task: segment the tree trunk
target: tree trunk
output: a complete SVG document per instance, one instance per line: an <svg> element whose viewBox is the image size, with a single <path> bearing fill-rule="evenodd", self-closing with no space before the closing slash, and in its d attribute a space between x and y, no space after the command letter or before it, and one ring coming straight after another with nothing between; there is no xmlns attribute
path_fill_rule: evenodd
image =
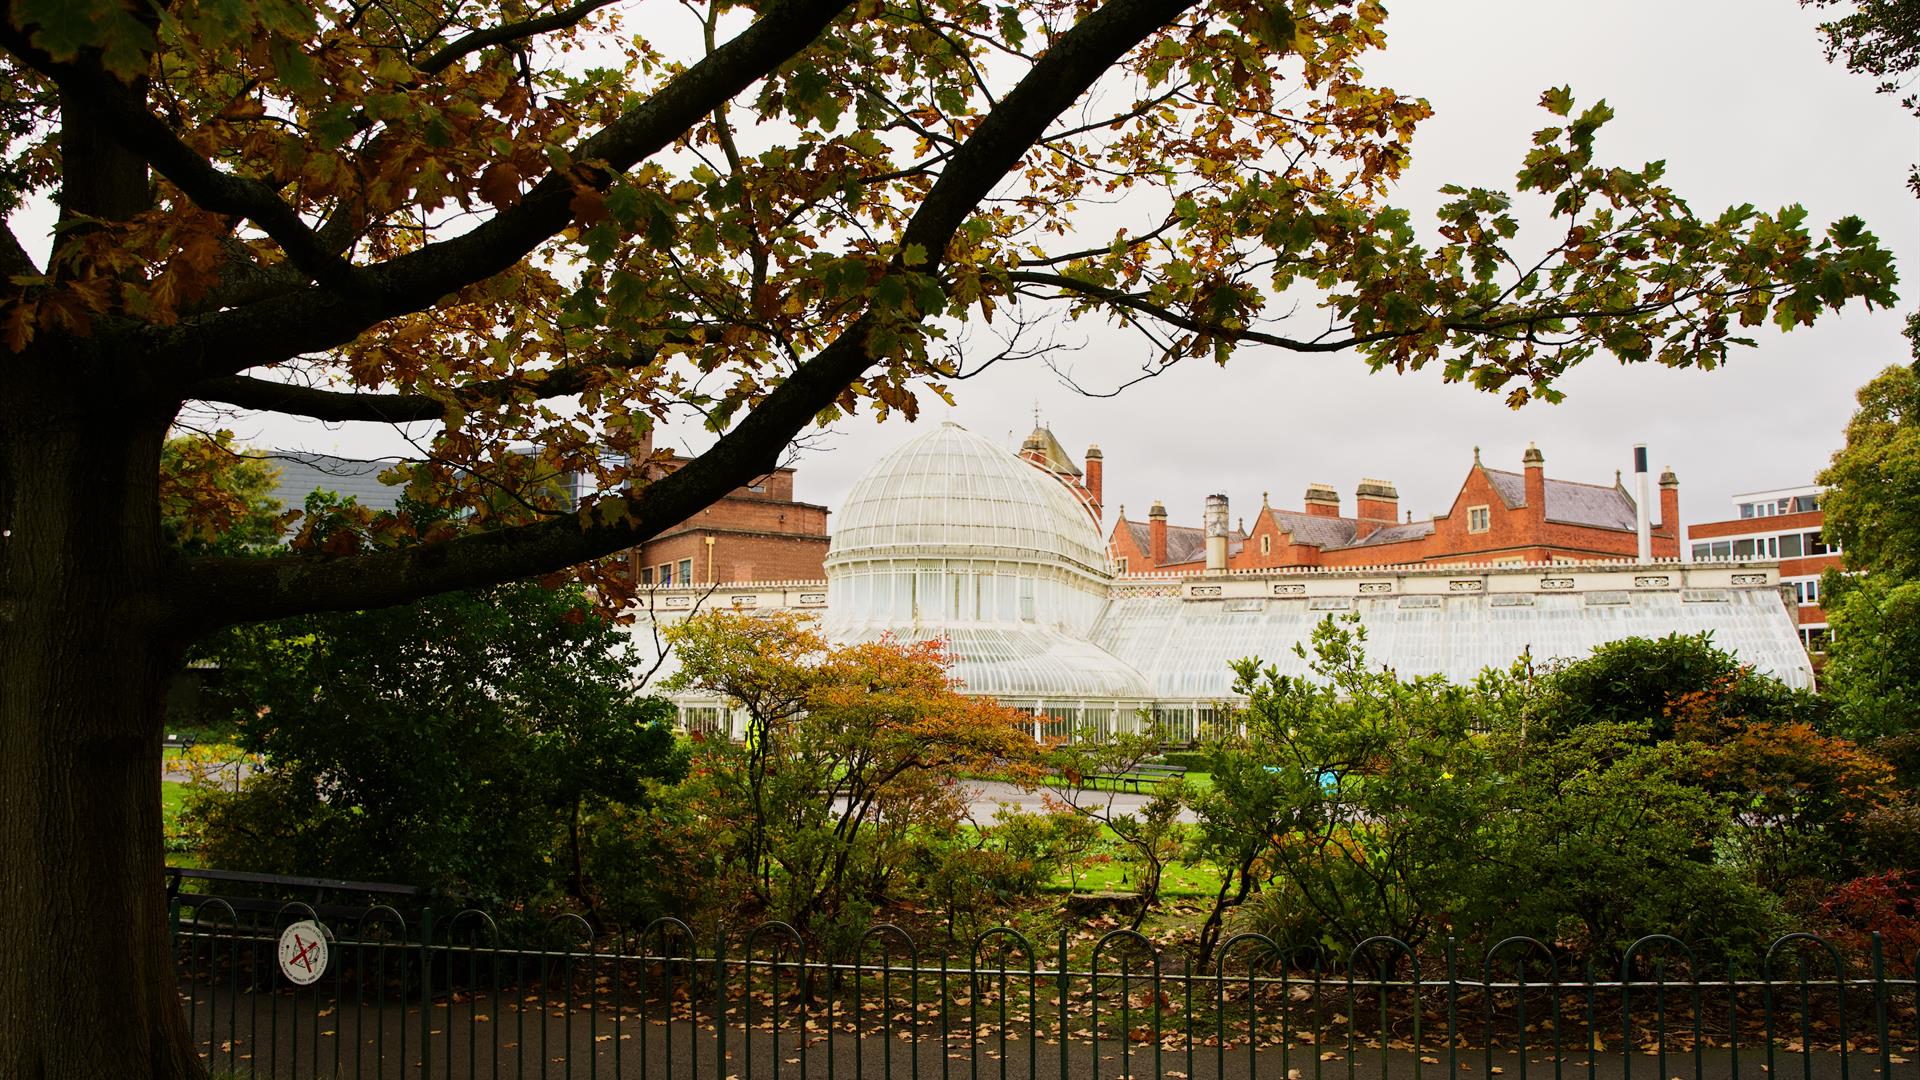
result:
<svg viewBox="0 0 1920 1080"><path fill-rule="evenodd" d="M28 376L0 400L0 846L0 1080L203 1076L184 1025L166 916L159 784L164 690L182 652L154 591L163 571L154 486L165 418L127 416L112 408L37 395Z"/></svg>

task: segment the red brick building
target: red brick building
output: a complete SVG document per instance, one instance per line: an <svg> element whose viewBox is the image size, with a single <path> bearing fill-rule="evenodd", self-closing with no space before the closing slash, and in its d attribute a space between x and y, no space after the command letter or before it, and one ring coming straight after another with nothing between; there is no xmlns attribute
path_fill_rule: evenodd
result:
<svg viewBox="0 0 1920 1080"><path fill-rule="evenodd" d="M1257 514L1226 531L1226 570L1459 562L1524 563L1635 557L1637 552L1637 505L1617 474L1610 486L1547 478L1541 451L1530 446L1518 472L1485 468L1478 452L1448 511L1422 520L1401 516L1396 488L1386 481L1365 480L1356 488L1352 515L1344 513L1339 494L1327 484L1309 484L1301 510L1274 509L1265 495ZM1109 538L1109 551L1121 573L1198 573L1206 571L1205 529L1170 525L1163 504L1156 502L1145 521L1127 520L1123 508ZM1659 479L1659 516L1650 529L1653 558L1680 558L1678 480L1669 469Z"/></svg>
<svg viewBox="0 0 1920 1080"><path fill-rule="evenodd" d="M725 582L819 580L824 577L824 560L828 549L827 507L794 500L794 469L780 468L732 492L688 520L667 529L630 553L635 580L642 584L680 585ZM665 472L680 467L687 459L676 457L664 464Z"/></svg>
<svg viewBox="0 0 1920 1080"><path fill-rule="evenodd" d="M1097 524L1102 518L1103 453L1097 445L1090 446L1086 453L1084 470L1075 465L1063 446L1047 426L1036 427L1023 443L1018 456L1054 476L1086 507Z"/></svg>
<svg viewBox="0 0 1920 1080"><path fill-rule="evenodd" d="M1802 639L1810 651L1822 653L1830 630L1820 596L1820 577L1826 570L1843 568L1841 549L1824 541L1824 514L1820 507L1821 487L1811 486L1736 495L1733 499L1735 518L1691 525L1688 529L1689 556L1692 561L1749 558L1779 560L1780 585L1794 591Z"/></svg>

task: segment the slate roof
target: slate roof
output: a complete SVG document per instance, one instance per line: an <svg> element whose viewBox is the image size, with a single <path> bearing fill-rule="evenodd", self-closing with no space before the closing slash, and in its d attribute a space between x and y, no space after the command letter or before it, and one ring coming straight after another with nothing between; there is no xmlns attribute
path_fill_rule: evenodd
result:
<svg viewBox="0 0 1920 1080"><path fill-rule="evenodd" d="M1293 542L1328 549L1343 547L1352 543L1358 530L1357 523L1352 519L1320 516L1298 511L1271 509L1271 513L1278 526L1290 534Z"/></svg>
<svg viewBox="0 0 1920 1080"><path fill-rule="evenodd" d="M1618 486L1595 485L1547 478L1545 482L1546 519L1553 522L1629 531L1637 529L1637 510L1634 500ZM1525 479L1524 474L1491 469L1482 469L1508 509L1525 506Z"/></svg>
<svg viewBox="0 0 1920 1080"><path fill-rule="evenodd" d="M380 482L378 474L395 464L393 459L369 461L344 458L326 454L290 451L275 451L267 455L269 463L279 473L272 496L286 508L297 509L304 507L308 493L326 491L353 498L359 504L377 511L394 509L403 490L403 485L387 485Z"/></svg>
<svg viewBox="0 0 1920 1080"><path fill-rule="evenodd" d="M1048 468L1057 473L1077 478L1082 476L1082 471L1048 426L1039 426L1028 437L1028 442L1039 441Z"/></svg>
<svg viewBox="0 0 1920 1080"><path fill-rule="evenodd" d="M1435 528L1433 522L1429 520L1391 525L1376 530L1367 536L1353 542L1349 547L1363 547L1422 539L1433 534Z"/></svg>
<svg viewBox="0 0 1920 1080"><path fill-rule="evenodd" d="M1205 536L1203 528L1168 525L1166 565L1193 562L1203 562L1205 558ZM1151 553L1151 536L1148 522L1124 520L1120 523L1127 528L1136 547L1143 553ZM1246 533L1236 529L1229 533L1229 556L1241 549L1246 539Z"/></svg>

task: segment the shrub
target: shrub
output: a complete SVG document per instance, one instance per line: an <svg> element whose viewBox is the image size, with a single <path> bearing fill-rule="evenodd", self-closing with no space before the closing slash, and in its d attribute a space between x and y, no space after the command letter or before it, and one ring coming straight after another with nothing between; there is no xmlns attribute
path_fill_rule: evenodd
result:
<svg viewBox="0 0 1920 1080"><path fill-rule="evenodd" d="M1591 723L1647 723L1649 740L1675 738L1676 725L1686 721L1711 727L1730 720L1822 722L1826 706L1814 695L1792 689L1741 664L1735 656L1712 645L1711 634L1671 635L1656 639L1640 637L1622 639L1597 646L1590 655L1542 673L1541 694L1533 708L1548 733L1563 733Z"/></svg>
<svg viewBox="0 0 1920 1080"><path fill-rule="evenodd" d="M562 893L592 909L579 823L608 802L643 805L651 783L676 779L686 768L669 729L670 704L635 691L629 641L623 630L595 614L582 594L523 583L482 591L444 594L407 607L296 619L237 629L222 644L222 664L248 706L238 716L241 748L266 762L241 791L200 790L189 803L209 862L225 868L406 883L495 904L519 904Z"/></svg>
<svg viewBox="0 0 1920 1080"><path fill-rule="evenodd" d="M1822 913L1833 922L1833 934L1856 958L1868 955L1871 934L1879 932L1890 969L1907 968L1920 953L1920 870L1907 869L1857 878L1834 889L1822 906Z"/></svg>

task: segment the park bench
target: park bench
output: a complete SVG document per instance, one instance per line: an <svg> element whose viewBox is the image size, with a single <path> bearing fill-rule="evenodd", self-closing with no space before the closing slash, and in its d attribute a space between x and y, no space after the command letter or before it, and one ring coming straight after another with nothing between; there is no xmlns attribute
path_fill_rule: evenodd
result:
<svg viewBox="0 0 1920 1080"><path fill-rule="evenodd" d="M194 738L189 735L184 735L168 732L163 739L163 749L174 750L190 750L195 744Z"/></svg>
<svg viewBox="0 0 1920 1080"><path fill-rule="evenodd" d="M1140 792L1151 786L1156 786L1166 780L1184 777L1187 770L1184 766L1151 762L1138 764L1129 772L1122 774L1119 779L1123 786L1131 785L1133 791Z"/></svg>
<svg viewBox="0 0 1920 1080"><path fill-rule="evenodd" d="M1102 781L1112 784L1115 788L1140 793L1168 779L1183 777L1187 770L1184 766L1152 762L1139 764L1130 769L1101 769L1085 776L1085 786L1097 788Z"/></svg>

